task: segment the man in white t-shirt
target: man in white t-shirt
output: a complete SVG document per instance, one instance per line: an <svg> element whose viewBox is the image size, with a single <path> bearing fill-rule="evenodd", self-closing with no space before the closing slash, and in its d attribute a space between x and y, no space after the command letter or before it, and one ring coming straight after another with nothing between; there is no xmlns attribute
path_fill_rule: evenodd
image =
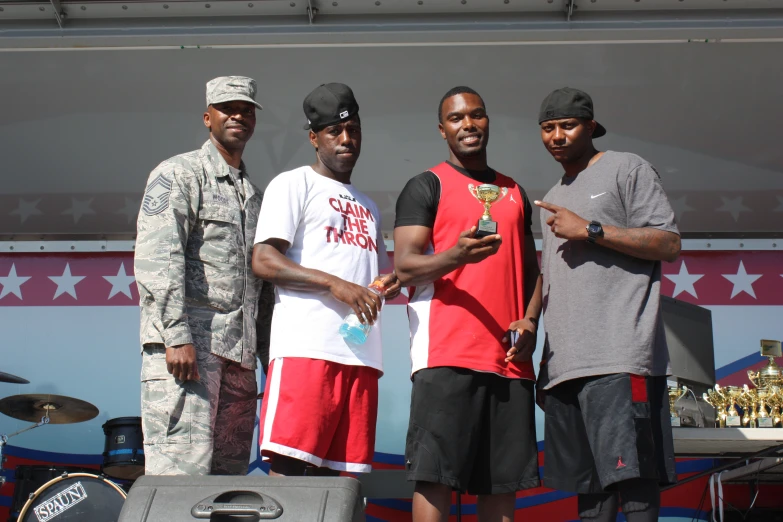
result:
<svg viewBox="0 0 783 522"><path fill-rule="evenodd" d="M370 472L374 448L378 395L378 379L382 373L381 333L378 314L382 305L381 297L367 287L376 280L384 286L383 296L388 300L399 295L400 286L394 271L381 278L380 271L391 269L381 232L380 213L374 202L351 184L351 175L360 153L362 135L357 103L349 86L332 83L319 86L304 99L303 108L308 121L309 139L316 152L316 164L281 173L270 182L260 211L252 263L254 273L276 286L276 299L271 328L269 371L261 414L260 443L262 455L270 459L272 475L302 475L306 474L333 475L341 471ZM374 324L362 345L351 345L337 332L344 318L354 312L362 323Z"/></svg>

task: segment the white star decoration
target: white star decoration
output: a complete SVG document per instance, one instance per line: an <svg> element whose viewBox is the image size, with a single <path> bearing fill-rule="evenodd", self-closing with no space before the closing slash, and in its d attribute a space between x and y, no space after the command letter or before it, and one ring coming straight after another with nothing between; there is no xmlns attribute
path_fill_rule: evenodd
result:
<svg viewBox="0 0 783 522"><path fill-rule="evenodd" d="M37 207L41 200L40 198L36 200L32 201L28 201L20 198L18 207L9 213L11 215L19 215L21 219L21 223L24 223L30 216L43 214Z"/></svg>
<svg viewBox="0 0 783 522"><path fill-rule="evenodd" d="M751 209L743 204L743 197L739 196L734 198L730 198L721 196L724 204L720 207L716 209L716 212L729 212L736 223L739 218L741 212L751 212Z"/></svg>
<svg viewBox="0 0 783 522"><path fill-rule="evenodd" d="M55 299L64 293L67 293L77 300L75 285L85 278L85 276L72 276L68 262L62 276L49 276L49 279L57 284L57 289L53 298L53 301Z"/></svg>
<svg viewBox="0 0 783 522"><path fill-rule="evenodd" d="M695 282L704 277L704 274L689 274L684 260L680 267L678 275L669 275L665 274L665 277L669 279L675 283L675 288L672 297L677 297L680 293L685 292L691 294L694 298L698 298L694 285Z"/></svg>
<svg viewBox="0 0 783 522"><path fill-rule="evenodd" d="M684 213L690 211L694 211L695 209L687 204L687 196L683 196L676 199L671 199L670 202L673 210L674 210L677 222L680 222Z"/></svg>
<svg viewBox="0 0 783 522"><path fill-rule="evenodd" d="M7 295L12 294L16 295L19 299L23 299L21 291L21 285L30 279L32 277L26 276L18 276L15 268L15 264L12 264L8 276L4 277L0 277L0 285L2 285L2 292L0 292L0 299L4 298Z"/></svg>
<svg viewBox="0 0 783 522"><path fill-rule="evenodd" d="M125 206L121 209L117 210L115 213L125 215L127 219L127 223L131 223L135 218L137 218L140 207L140 200L131 198L125 197Z"/></svg>
<svg viewBox="0 0 783 522"><path fill-rule="evenodd" d="M722 274L724 278L728 279L733 284L733 288L731 298L733 298L743 291L747 293L755 299L756 297L752 284L757 280L762 277L762 274L747 274L746 270L742 261L740 262L737 274Z"/></svg>
<svg viewBox="0 0 783 522"><path fill-rule="evenodd" d="M72 206L68 209L62 212L63 215L73 215L74 223L78 223L81 218L85 215L92 215L96 213L90 206L94 198L91 198L87 200L80 200L75 198L71 198Z"/></svg>
<svg viewBox="0 0 783 522"><path fill-rule="evenodd" d="M108 298L110 299L117 294L121 293L125 295L129 298L132 298L130 286L135 280L134 276L127 275L124 267L124 263L122 263L116 276L103 276L104 279L111 283L112 287Z"/></svg>

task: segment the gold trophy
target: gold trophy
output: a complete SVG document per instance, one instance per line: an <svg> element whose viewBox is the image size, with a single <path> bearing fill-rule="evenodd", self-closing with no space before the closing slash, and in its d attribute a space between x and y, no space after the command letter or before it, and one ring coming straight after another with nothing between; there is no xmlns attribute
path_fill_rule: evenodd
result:
<svg viewBox="0 0 783 522"><path fill-rule="evenodd" d="M758 397L756 393L757 389L750 390L747 384L745 384L741 395L737 400L737 404L739 404L743 410L742 423L743 427L750 427L755 428L757 425L757 412L756 410L758 402Z"/></svg>
<svg viewBox="0 0 783 522"><path fill-rule="evenodd" d="M783 385L783 374L780 367L775 363L774 358L782 356L781 341L771 340L760 340L761 347L760 354L769 358L766 366L760 370L755 372L748 370L748 376L751 382L758 388L767 388L771 386L778 386Z"/></svg>
<svg viewBox="0 0 783 522"><path fill-rule="evenodd" d="M726 405L725 398L717 391L710 389L707 393L703 393L702 397L704 401L713 406L716 412L716 422L718 423L718 427L723 428L726 426Z"/></svg>
<svg viewBox="0 0 783 522"><path fill-rule="evenodd" d="M728 408L726 419L726 427L742 427L742 420L736 408L744 393L744 389L737 386L727 386L720 389L725 392L725 397L727 398L726 405Z"/></svg>
<svg viewBox="0 0 783 522"><path fill-rule="evenodd" d="M501 188L492 184L484 184L476 186L472 184L468 184L468 189L475 198L484 205L484 212L478 221L477 230L474 237L480 238L495 234L497 233L497 222L493 221L490 214L490 209L491 205L500 201L508 194L508 188L505 187Z"/></svg>
<svg viewBox="0 0 783 522"><path fill-rule="evenodd" d="M773 392L767 388L759 388L755 390L758 403L758 409L757 428L771 428L775 426L774 418L767 413L767 404L772 398Z"/></svg>
<svg viewBox="0 0 783 522"><path fill-rule="evenodd" d="M683 385L682 388L674 387L668 387L668 393L670 405L670 411L671 423L672 427L677 427L681 426L680 417L675 408L675 404L677 400L678 400L687 393L688 389L687 387Z"/></svg>

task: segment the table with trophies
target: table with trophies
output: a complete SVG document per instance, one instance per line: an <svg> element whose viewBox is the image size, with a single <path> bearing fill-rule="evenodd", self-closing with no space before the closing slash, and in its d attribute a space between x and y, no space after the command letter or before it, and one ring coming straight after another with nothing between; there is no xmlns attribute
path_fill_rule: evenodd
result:
<svg viewBox="0 0 783 522"><path fill-rule="evenodd" d="M697 478L720 471L738 467L752 467L758 472L760 458L772 467L779 467L783 461L783 392L783 373L774 358L781 356L781 341L761 340L761 355L769 358L767 364L759 371L747 371L751 385L737 386L721 386L717 384L701 396L707 408L714 408L714 416L703 415L715 419L714 428L708 425L696 429L681 427L677 402L691 392L686 386L669 386L669 397L675 452L678 457L708 457L720 459L720 464L691 478Z"/></svg>

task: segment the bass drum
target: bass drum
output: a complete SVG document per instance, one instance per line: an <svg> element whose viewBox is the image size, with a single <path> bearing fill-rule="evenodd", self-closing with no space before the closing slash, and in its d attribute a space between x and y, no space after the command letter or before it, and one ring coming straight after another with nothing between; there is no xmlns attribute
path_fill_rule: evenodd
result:
<svg viewBox="0 0 783 522"><path fill-rule="evenodd" d="M117 522L127 494L116 484L99 476L87 473L72 473L63 475L44 484L29 499L21 510L18 522L45 522L51 520L58 522Z"/></svg>
<svg viewBox="0 0 783 522"><path fill-rule="evenodd" d="M92 473L96 471L88 468L64 466L18 465L15 470L15 484L9 522L17 522L21 510L30 497L42 486L52 480L64 474L73 473Z"/></svg>

